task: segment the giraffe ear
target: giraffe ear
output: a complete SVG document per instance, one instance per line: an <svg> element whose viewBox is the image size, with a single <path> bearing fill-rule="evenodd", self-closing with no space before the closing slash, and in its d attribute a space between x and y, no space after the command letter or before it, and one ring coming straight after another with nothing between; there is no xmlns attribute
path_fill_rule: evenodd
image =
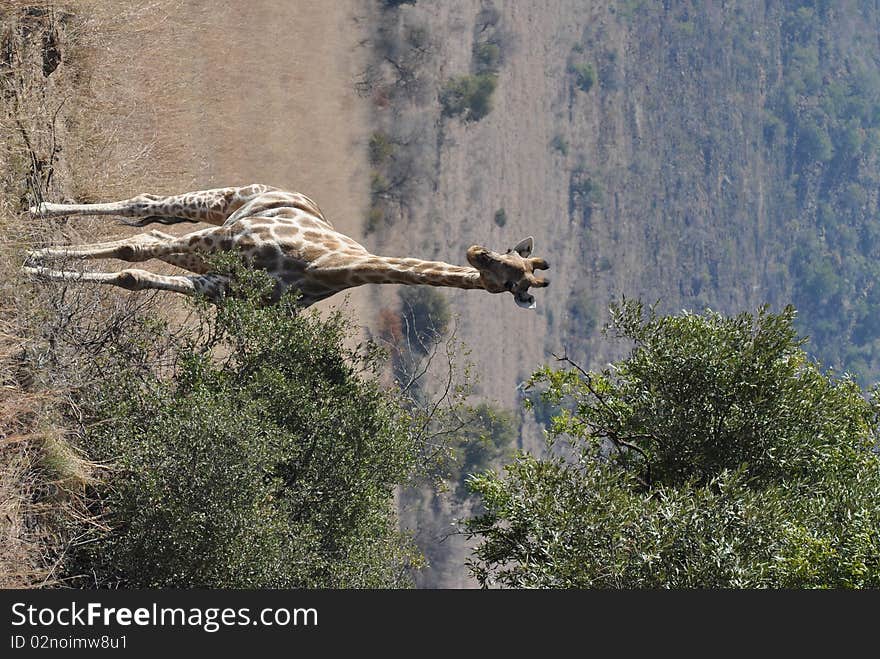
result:
<svg viewBox="0 0 880 659"><path fill-rule="evenodd" d="M533 247L534 238L530 236L525 239L521 241L515 246L513 247L511 251L517 252L521 257L526 258L531 254Z"/></svg>

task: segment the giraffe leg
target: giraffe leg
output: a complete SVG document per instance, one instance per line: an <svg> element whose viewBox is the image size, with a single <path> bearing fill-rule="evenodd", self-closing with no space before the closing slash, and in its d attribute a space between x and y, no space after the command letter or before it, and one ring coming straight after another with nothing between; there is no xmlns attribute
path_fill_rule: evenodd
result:
<svg viewBox="0 0 880 659"><path fill-rule="evenodd" d="M131 291L146 290L165 290L193 296L202 295L213 300L219 299L227 290L228 278L217 275L162 275L138 269L128 269L113 273L61 271L42 267L26 267L25 273L38 278L57 281L76 282L91 282L114 285Z"/></svg>
<svg viewBox="0 0 880 659"><path fill-rule="evenodd" d="M60 204L44 202L30 208L30 213L37 217L53 217L71 215L119 215L125 217L144 218L145 222L134 222L133 224L142 225L152 218L164 223L173 223L177 221L191 221L222 225L231 214L256 196L275 189L270 186L255 184L250 186L222 188L200 191L165 197L151 194L142 194L130 199L116 202L92 204Z"/></svg>
<svg viewBox="0 0 880 659"><path fill-rule="evenodd" d="M174 240L175 236L156 230L151 230L150 232L112 241L107 241L96 243L91 243L87 245L71 246L72 249L89 247L95 249L107 249L120 246L127 244L141 243L143 244ZM62 256L61 252L69 248L62 247L33 250L27 254L32 258L45 258L51 256ZM66 251L63 255L67 255Z"/></svg>
<svg viewBox="0 0 880 659"><path fill-rule="evenodd" d="M206 274L210 272L210 268L202 256L195 254L171 254L158 257L161 261L188 271L200 274Z"/></svg>
<svg viewBox="0 0 880 659"><path fill-rule="evenodd" d="M165 260L172 257L179 262L184 262L178 257L188 255L194 252L203 253L211 253L232 247L230 232L224 228L210 228L187 234L178 238L156 231L121 240L102 243L45 248L28 252L28 259L38 261L54 258L66 258L89 259L114 258L130 262L139 262L154 258Z"/></svg>
<svg viewBox="0 0 880 659"><path fill-rule="evenodd" d="M192 253L187 254L179 253L157 257L162 261L183 269L200 274L206 274L211 270L202 256ZM159 241L173 241L177 237L157 230L151 230L149 233L109 242L99 243L88 245L94 249L105 249L119 247L133 242L148 243ZM36 260L48 256L42 253L34 252L29 255Z"/></svg>
<svg viewBox="0 0 880 659"><path fill-rule="evenodd" d="M178 253L159 257L160 260L185 270L200 274L207 274L210 270L210 268L202 256L192 253ZM151 230L147 236L167 241L174 241L175 237L157 230Z"/></svg>

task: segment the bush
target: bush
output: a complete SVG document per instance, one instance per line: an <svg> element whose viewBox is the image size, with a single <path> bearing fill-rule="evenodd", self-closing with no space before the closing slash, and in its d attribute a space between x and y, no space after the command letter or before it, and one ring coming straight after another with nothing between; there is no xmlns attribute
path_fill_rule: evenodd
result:
<svg viewBox="0 0 880 659"><path fill-rule="evenodd" d="M501 49L498 44L490 42L483 42L475 45L474 50L474 57L476 69L478 74L487 73L494 73L498 71L500 67L502 58Z"/></svg>
<svg viewBox="0 0 880 659"><path fill-rule="evenodd" d="M570 73L574 76L575 85L581 90L585 92L589 92L595 84L597 80L597 76L596 71L592 64L586 63L579 63L577 64L571 64L569 68Z"/></svg>
<svg viewBox="0 0 880 659"><path fill-rule="evenodd" d="M513 414L493 407L486 403L481 403L473 411L471 422L464 428L453 449L451 478L456 486L456 493L461 500L469 495L468 480L472 475L485 471L501 458L508 458L517 438L516 425Z"/></svg>
<svg viewBox="0 0 880 659"><path fill-rule="evenodd" d="M569 152L569 144L567 140L561 135L557 134L552 139L550 143L550 147L562 155L567 156Z"/></svg>
<svg viewBox="0 0 880 659"><path fill-rule="evenodd" d="M407 584L406 569L414 554L395 526L394 489L409 477L418 449L402 404L379 384L380 359L377 351L357 352L346 347L351 324L338 312L323 320L316 314L297 311L290 296L271 308L257 305L268 288L246 288L245 299L226 300L213 317L207 308L200 311L209 331L180 352L174 377L166 378L133 369L107 358L106 370L116 374L83 402L93 422L84 439L84 447L94 459L113 462L111 475L91 505L110 527L74 547L68 567L68 576L87 575L75 583L85 586L156 588L300 588L393 587Z"/></svg>
<svg viewBox="0 0 880 659"><path fill-rule="evenodd" d="M449 117L461 116L467 122L477 121L485 117L492 109L492 97L497 85L497 75L493 73L483 73L475 75L466 75L449 78L440 91L439 98L444 116Z"/></svg>
<svg viewBox="0 0 880 659"><path fill-rule="evenodd" d="M775 587L786 588L880 587L880 456L876 455L879 402L875 394L868 398L851 379L831 379L809 361L793 328L794 309L775 315L765 311L728 318L713 313L645 318L641 305L627 302L612 309L612 329L633 348L628 358L599 373L577 368L540 371L532 382L547 387L547 400L563 408L553 421L550 440L561 443L548 459L521 455L501 474L487 473L471 479L488 512L468 523L479 543L470 569L481 583L518 587L667 588Z"/></svg>
<svg viewBox="0 0 880 659"><path fill-rule="evenodd" d="M507 222L507 217L505 209L499 208L494 214L493 219L496 225L500 227L504 227Z"/></svg>
<svg viewBox="0 0 880 659"><path fill-rule="evenodd" d="M379 166L383 164L394 154L395 146L388 135L383 132L376 131L371 137L368 145L369 153L369 159L372 166Z"/></svg>

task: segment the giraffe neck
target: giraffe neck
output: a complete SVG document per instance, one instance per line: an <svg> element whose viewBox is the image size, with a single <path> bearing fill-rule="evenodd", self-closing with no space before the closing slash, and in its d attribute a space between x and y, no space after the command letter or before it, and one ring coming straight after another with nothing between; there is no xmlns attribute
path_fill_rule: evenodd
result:
<svg viewBox="0 0 880 659"><path fill-rule="evenodd" d="M480 289L484 288L479 271L472 267L455 265L438 261L429 261L413 258L402 258L371 255L368 258L350 269L350 277L353 285L390 283L397 284L439 286L466 289Z"/></svg>

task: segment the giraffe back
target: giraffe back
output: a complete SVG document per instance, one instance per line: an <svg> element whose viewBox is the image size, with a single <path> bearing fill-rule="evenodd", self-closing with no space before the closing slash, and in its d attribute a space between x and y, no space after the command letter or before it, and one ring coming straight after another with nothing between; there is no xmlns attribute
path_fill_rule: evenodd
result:
<svg viewBox="0 0 880 659"><path fill-rule="evenodd" d="M335 230L325 218L316 203L303 194L272 189L255 195L230 216L223 227L227 236L221 243L221 249L233 249L241 253L252 266L266 271L278 281L278 296L291 286L301 291L303 304L307 305L331 295L352 285L345 276L339 276L339 264L368 257L368 251L353 239Z"/></svg>

